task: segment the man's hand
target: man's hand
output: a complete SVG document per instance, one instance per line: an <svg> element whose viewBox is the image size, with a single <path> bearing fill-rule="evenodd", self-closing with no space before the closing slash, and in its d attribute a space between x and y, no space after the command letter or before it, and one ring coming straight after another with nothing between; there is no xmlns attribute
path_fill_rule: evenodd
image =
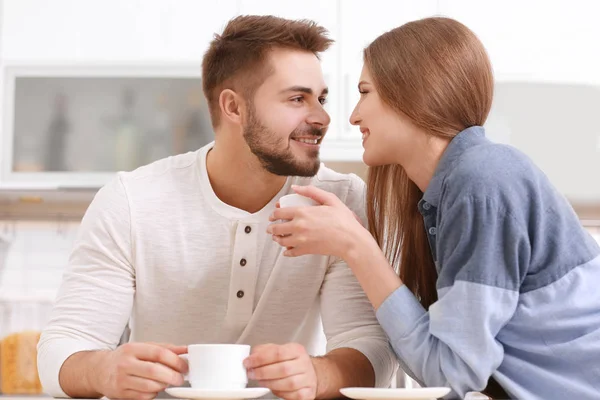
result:
<svg viewBox="0 0 600 400"><path fill-rule="evenodd" d="M283 345L268 344L254 347L249 357L244 361L244 365L248 372L248 378L257 380L261 386L268 388L278 397L288 400L303 400L316 398L318 394L318 385L316 372L311 358L302 345L295 343Z"/></svg>
<svg viewBox="0 0 600 400"><path fill-rule="evenodd" d="M188 370L188 364L178 355L187 353L187 347L164 344L146 343L127 343L112 351L104 353L93 372L96 376L90 380L94 390L109 398L136 399L153 399L160 392L170 385L181 386L184 381L183 376Z"/></svg>

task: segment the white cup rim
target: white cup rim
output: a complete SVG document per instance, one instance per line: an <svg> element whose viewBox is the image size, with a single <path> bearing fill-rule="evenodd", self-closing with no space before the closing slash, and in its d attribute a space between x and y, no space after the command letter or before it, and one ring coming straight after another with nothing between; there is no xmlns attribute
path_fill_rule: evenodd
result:
<svg viewBox="0 0 600 400"><path fill-rule="evenodd" d="M301 195L297 193L292 193L283 196L278 200L281 207L297 207L316 206L321 205L317 201L307 196ZM294 204L287 206L283 203L287 203L288 200L294 202L296 199L300 201L300 204Z"/></svg>
<svg viewBox="0 0 600 400"><path fill-rule="evenodd" d="M312 200L311 198L297 193L289 193L291 194L287 194L283 196L282 195L280 199L282 198L286 198L295 197L311 199Z"/></svg>

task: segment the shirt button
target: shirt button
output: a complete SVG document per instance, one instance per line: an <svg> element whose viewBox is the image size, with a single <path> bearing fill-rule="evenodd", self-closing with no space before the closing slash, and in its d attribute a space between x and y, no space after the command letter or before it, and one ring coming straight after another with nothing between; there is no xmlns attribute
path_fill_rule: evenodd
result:
<svg viewBox="0 0 600 400"><path fill-rule="evenodd" d="M430 210L431 206L429 203L425 202L423 204L423 208L426 210Z"/></svg>
<svg viewBox="0 0 600 400"><path fill-rule="evenodd" d="M237 292L237 297L241 299L242 298L244 297L244 292L240 290L240 291Z"/></svg>
<svg viewBox="0 0 600 400"><path fill-rule="evenodd" d="M242 258L240 261L240 264L242 267L246 265L247 262L246 259Z"/></svg>
<svg viewBox="0 0 600 400"><path fill-rule="evenodd" d="M245 233L249 234L251 232L252 228L250 226L246 226L245 229Z"/></svg>
<svg viewBox="0 0 600 400"><path fill-rule="evenodd" d="M428 228L430 229L428 230L431 235L436 235L437 230L436 227L430 227L432 228Z"/></svg>

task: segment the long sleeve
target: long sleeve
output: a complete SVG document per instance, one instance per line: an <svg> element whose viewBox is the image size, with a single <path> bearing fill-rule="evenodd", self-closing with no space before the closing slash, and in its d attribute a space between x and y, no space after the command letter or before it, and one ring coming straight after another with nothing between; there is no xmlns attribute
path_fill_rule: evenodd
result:
<svg viewBox="0 0 600 400"><path fill-rule="evenodd" d="M350 269L344 262L340 261L331 265L325 278L321 291L321 313L324 330L327 338L327 352L340 348L352 348L359 351L367 357L374 369L376 378L376 387L389 387L391 380L397 369L397 363L387 338L377 320L373 308L358 282Z"/></svg>
<svg viewBox="0 0 600 400"><path fill-rule="evenodd" d="M499 330L514 316L519 296L519 286L530 257L530 247L526 229L514 218L490 199L483 197L475 198L468 196L458 199L445 211L434 234L437 244L438 288L438 301L431 305L428 313L406 286L399 287L377 310L377 317L388 335L396 353L418 380L429 386L450 386L453 390L452 396L464 397L467 392L483 390L490 377L503 361L504 348L496 339Z"/></svg>
<svg viewBox="0 0 600 400"><path fill-rule="evenodd" d="M398 365L388 340L377 320L374 310L360 284L346 263L339 259L333 259L321 288L321 313L324 329L327 339L327 351L342 347L356 349L365 355L369 360L374 368L376 379L376 387L389 387L390 382L397 370ZM354 175L346 195L343 199L345 203L362 221L366 226L366 217L364 207L365 188L364 182Z"/></svg>
<svg viewBox="0 0 600 400"><path fill-rule="evenodd" d="M76 352L103 349L115 349L130 317L133 302L135 275L131 259L131 228L129 207L125 190L119 177L98 192L83 218L78 238L70 258L49 322L42 333L38 348L38 368L41 381L45 391L55 397L68 397L61 388L59 382L59 371L65 360Z"/></svg>

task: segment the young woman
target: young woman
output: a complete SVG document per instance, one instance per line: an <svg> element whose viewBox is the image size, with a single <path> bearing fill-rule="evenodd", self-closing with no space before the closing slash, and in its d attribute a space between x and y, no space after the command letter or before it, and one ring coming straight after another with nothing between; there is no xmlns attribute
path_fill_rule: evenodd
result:
<svg viewBox="0 0 600 400"><path fill-rule="evenodd" d="M348 263L370 299L404 369L425 386L450 386L457 397L471 390L524 399L600 399L600 248L582 226L569 204L528 157L512 147L489 142L482 127L491 108L493 93L493 72L485 49L473 33L459 22L441 17L410 22L379 37L364 50L364 66L358 88L362 96L351 116L351 123L359 126L363 135L364 161L370 167L367 192L368 232L336 196L310 187L297 187L296 192L321 202L321 207L277 209L271 220L290 220L269 226L273 239L286 248L285 255L324 254L340 257Z"/></svg>

